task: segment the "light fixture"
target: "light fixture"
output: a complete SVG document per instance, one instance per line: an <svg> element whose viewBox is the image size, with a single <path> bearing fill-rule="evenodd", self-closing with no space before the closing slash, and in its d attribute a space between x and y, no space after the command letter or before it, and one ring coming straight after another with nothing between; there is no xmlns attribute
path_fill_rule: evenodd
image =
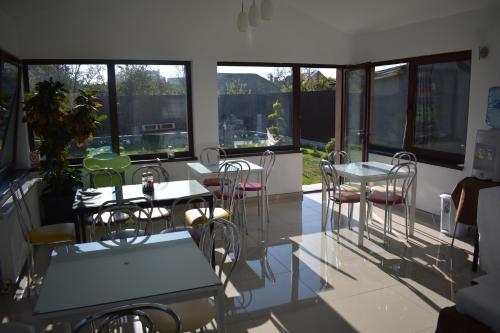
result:
<svg viewBox="0 0 500 333"><path fill-rule="evenodd" d="M259 23L260 19L260 15L258 6L256 4L255 0L253 0L253 2L249 9L249 16L248 14L250 26L255 27L257 27Z"/></svg>
<svg viewBox="0 0 500 333"><path fill-rule="evenodd" d="M272 0L262 0L261 5L261 16L262 20L270 20L272 19L273 11Z"/></svg>
<svg viewBox="0 0 500 333"><path fill-rule="evenodd" d="M244 5L243 0L242 1L241 11L239 14L237 19L237 23L238 31L241 32L246 32L248 28L248 16L245 10L244 9Z"/></svg>

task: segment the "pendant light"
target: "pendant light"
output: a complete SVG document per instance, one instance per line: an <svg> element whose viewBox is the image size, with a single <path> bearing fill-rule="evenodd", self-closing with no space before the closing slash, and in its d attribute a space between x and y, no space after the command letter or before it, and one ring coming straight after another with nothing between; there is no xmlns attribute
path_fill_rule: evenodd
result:
<svg viewBox="0 0 500 333"><path fill-rule="evenodd" d="M261 5L261 16L262 20L270 20L272 19L273 11L272 0L262 0Z"/></svg>
<svg viewBox="0 0 500 333"><path fill-rule="evenodd" d="M260 14L258 6L256 4L255 0L253 0L253 2L249 10L249 20L250 26L255 27L257 27L259 23L260 19Z"/></svg>
<svg viewBox="0 0 500 333"><path fill-rule="evenodd" d="M244 9L244 5L243 0L242 1L241 11L239 14L237 20L237 27L239 32L246 32L248 28L248 16L245 10Z"/></svg>

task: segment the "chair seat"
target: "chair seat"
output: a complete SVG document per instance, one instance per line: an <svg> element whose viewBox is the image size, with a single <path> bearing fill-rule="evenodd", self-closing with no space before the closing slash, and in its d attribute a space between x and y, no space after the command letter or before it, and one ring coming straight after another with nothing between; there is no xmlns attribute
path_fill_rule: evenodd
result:
<svg viewBox="0 0 500 333"><path fill-rule="evenodd" d="M193 240L198 245L201 239L201 234L202 228L179 227L178 227L176 227L175 230L173 228L165 229L159 232L162 234L173 232L185 231L189 232L190 235Z"/></svg>
<svg viewBox="0 0 500 333"><path fill-rule="evenodd" d="M99 222L106 223L111 220L115 223L123 223L129 220L129 215L121 212L116 212L118 213L113 214L112 219L110 213L111 212L105 212L101 214L101 221ZM98 214L93 214L92 217L93 221L97 218Z"/></svg>
<svg viewBox="0 0 500 333"><path fill-rule="evenodd" d="M391 192L387 193L388 192L372 192L369 196L368 194L367 200L376 204L380 204L385 205L386 203L389 205L395 205L404 203L404 199L401 195L395 194Z"/></svg>
<svg viewBox="0 0 500 333"><path fill-rule="evenodd" d="M201 208L202 213L197 209L190 209L185 212L185 221L188 226L194 226L203 224L207 222L209 218L209 208ZM213 217L216 218L229 219L230 215L229 212L222 208L216 207L213 212Z"/></svg>
<svg viewBox="0 0 500 333"><path fill-rule="evenodd" d="M101 238L102 241L114 239L121 239L130 238L138 236L145 236L146 234L144 230L140 230L136 233L136 229L126 229L122 230L116 231L111 232L111 235L106 235L102 237Z"/></svg>
<svg viewBox="0 0 500 333"><path fill-rule="evenodd" d="M30 233L30 242L33 244L46 244L62 242L76 242L76 236L75 227L74 223L63 223L57 224L37 227L33 229Z"/></svg>
<svg viewBox="0 0 500 333"><path fill-rule="evenodd" d="M169 217L171 213L169 209L161 207L156 207L147 209L145 210L149 212L152 220L164 219ZM141 220L145 220L147 219L146 215L141 211L139 211L134 213L135 217Z"/></svg>
<svg viewBox="0 0 500 333"><path fill-rule="evenodd" d="M334 199L336 202L347 203L356 203L360 202L360 194L357 192L345 192L341 191L340 196L338 192L336 193L335 194Z"/></svg>
<svg viewBox="0 0 500 333"><path fill-rule="evenodd" d="M217 178L206 178L208 179L204 179L203 184L205 186L213 187L214 186L219 186L220 184L219 179Z"/></svg>
<svg viewBox="0 0 500 333"><path fill-rule="evenodd" d="M192 331L204 327L214 319L216 315L216 306L214 301L210 297L201 299L177 303L168 306L179 316L181 323L181 332ZM150 316L154 324L156 331L161 333L168 332L174 332L174 322L172 318L157 310L148 310L144 311Z"/></svg>
<svg viewBox="0 0 500 333"><path fill-rule="evenodd" d="M249 181L247 182L246 183L244 187L243 186L243 184L240 184L240 188L245 188L243 189L246 191L258 191L262 190L262 183L261 183L257 181Z"/></svg>
<svg viewBox="0 0 500 333"><path fill-rule="evenodd" d="M221 199L222 196L224 196L223 200L228 200L229 198L230 197L226 194L222 195L220 190L217 190L213 192L213 194L217 199ZM241 190L238 190L234 192L234 199L240 200L238 199L243 199L245 195L245 191Z"/></svg>
<svg viewBox="0 0 500 333"><path fill-rule="evenodd" d="M385 185L378 185L376 186L372 186L371 189L372 192L384 192L384 194L387 190L387 186ZM397 186L395 192L396 194L401 195L402 190L401 187ZM394 192L394 187L393 185L389 185L389 192Z"/></svg>

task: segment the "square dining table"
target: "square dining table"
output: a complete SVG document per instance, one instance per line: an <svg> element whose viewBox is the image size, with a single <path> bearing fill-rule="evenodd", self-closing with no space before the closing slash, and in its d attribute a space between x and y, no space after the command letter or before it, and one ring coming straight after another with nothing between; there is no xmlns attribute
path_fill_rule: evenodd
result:
<svg viewBox="0 0 500 333"><path fill-rule="evenodd" d="M200 180L211 177L217 177L219 170L220 166L224 163L234 161L242 161L247 162L250 168L249 173L259 175L259 180L264 188L266 185L265 183L266 179L265 174L265 169L259 165L248 161L243 159L235 160L230 160L220 161L219 163L211 164L204 164L200 162L193 162L187 163L188 169L188 179L190 179L194 176ZM262 227L264 223L264 213L262 213L266 211L266 200L263 194L260 197L262 210L261 208L260 223ZM245 164L241 164L244 171L246 171L247 167Z"/></svg>
<svg viewBox="0 0 500 333"><path fill-rule="evenodd" d="M193 197L202 197L206 200L210 207L211 212L213 208L213 195L209 190L196 180L182 180L180 181L159 182L154 184L154 191L151 193L144 193L142 189L142 184L125 185L114 187L103 187L95 189L97 195L93 196L85 196L81 194L82 190L77 191L73 205L73 209L78 216L77 237L78 242L86 242L86 216L97 213L101 205L107 201L114 200L120 200L144 197L150 199L155 207L159 207L170 206L175 200L185 197L186 201ZM147 206L148 202L139 202L136 204Z"/></svg>
<svg viewBox="0 0 500 333"><path fill-rule="evenodd" d="M145 302L156 302L169 305L177 302L214 296L217 306L217 324L221 333L224 329L224 289L220 280L206 258L186 231L176 232L116 240L77 244L57 247L53 250L48 268L33 313L34 317L45 323L60 321L67 323L80 320L89 315L124 305Z"/></svg>
<svg viewBox="0 0 500 333"><path fill-rule="evenodd" d="M358 242L358 246L362 246L364 237L364 229L366 225L366 187L368 183L386 180L393 165L372 161L370 162L359 162L344 164L335 164L334 166L338 176L343 177L352 181L360 183L360 197ZM411 186L410 193L409 235L413 237L414 231L416 204L416 198L417 182L415 178ZM323 181L322 184L322 224L326 223L327 215L328 210L326 206L327 200L326 187Z"/></svg>

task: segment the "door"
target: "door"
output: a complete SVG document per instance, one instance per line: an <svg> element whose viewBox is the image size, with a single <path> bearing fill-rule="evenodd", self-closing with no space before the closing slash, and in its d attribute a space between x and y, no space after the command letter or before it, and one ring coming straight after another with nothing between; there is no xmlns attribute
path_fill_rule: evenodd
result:
<svg viewBox="0 0 500 333"><path fill-rule="evenodd" d="M349 155L352 162L367 161L367 137L368 100L369 64L350 66L345 69L344 74L344 98L342 119L343 127L342 147Z"/></svg>

